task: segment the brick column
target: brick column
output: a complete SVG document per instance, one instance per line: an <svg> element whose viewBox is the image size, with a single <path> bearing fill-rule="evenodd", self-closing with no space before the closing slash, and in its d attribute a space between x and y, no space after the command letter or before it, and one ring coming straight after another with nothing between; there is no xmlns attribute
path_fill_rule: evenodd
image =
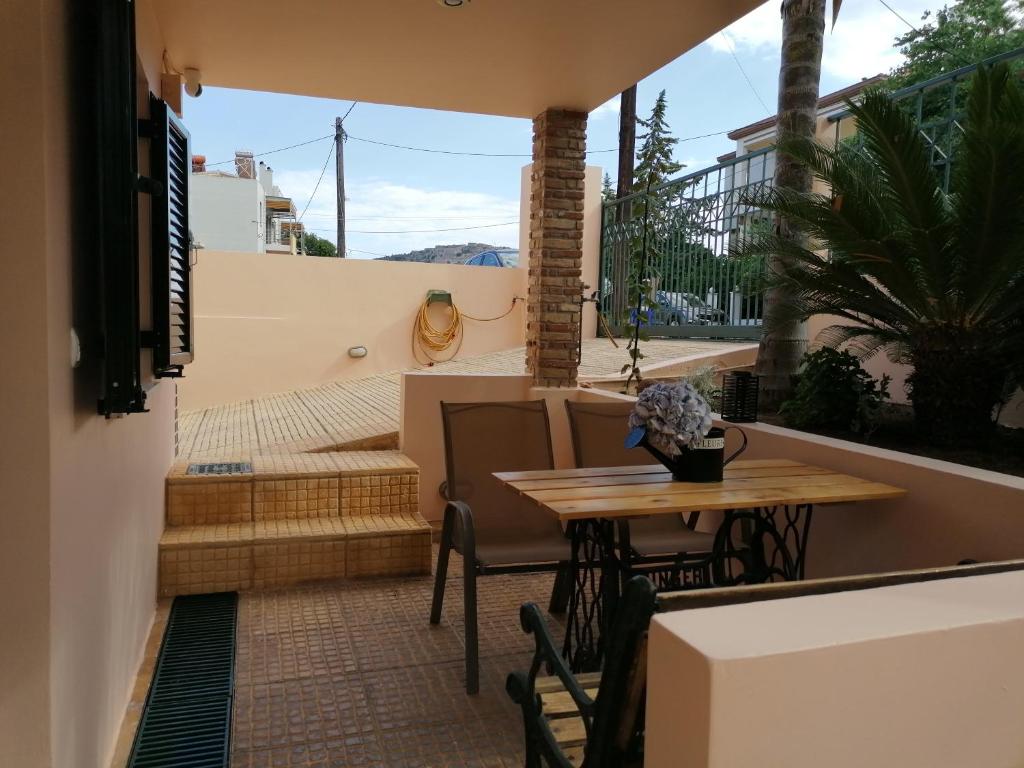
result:
<svg viewBox="0 0 1024 768"><path fill-rule="evenodd" d="M582 251L586 133L587 113L549 108L534 119L533 154L529 241L529 279L526 340L527 366L535 386L558 387L575 386L577 374L577 351L579 342Z"/></svg>

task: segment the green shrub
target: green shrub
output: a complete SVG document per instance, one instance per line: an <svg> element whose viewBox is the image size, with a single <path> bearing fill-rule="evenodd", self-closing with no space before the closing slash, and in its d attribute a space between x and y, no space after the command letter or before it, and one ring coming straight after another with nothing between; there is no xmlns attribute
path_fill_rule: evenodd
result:
<svg viewBox="0 0 1024 768"><path fill-rule="evenodd" d="M866 438L877 428L878 417L884 403L888 398L889 377L885 376L879 381L870 376L862 367L858 359L849 352L826 347L804 355L798 375L793 397L784 403L780 411L787 425L797 428L822 428L847 429Z"/></svg>

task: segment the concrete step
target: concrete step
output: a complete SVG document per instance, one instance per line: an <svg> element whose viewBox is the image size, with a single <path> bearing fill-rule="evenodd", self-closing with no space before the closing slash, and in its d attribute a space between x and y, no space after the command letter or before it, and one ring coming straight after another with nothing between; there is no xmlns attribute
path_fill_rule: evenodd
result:
<svg viewBox="0 0 1024 768"><path fill-rule="evenodd" d="M188 463L177 464L167 480L167 525L160 543L160 596L279 587L321 579L430 574L431 526L418 514L418 467L397 450L307 454L258 454L242 459L243 466L223 475L188 475Z"/></svg>

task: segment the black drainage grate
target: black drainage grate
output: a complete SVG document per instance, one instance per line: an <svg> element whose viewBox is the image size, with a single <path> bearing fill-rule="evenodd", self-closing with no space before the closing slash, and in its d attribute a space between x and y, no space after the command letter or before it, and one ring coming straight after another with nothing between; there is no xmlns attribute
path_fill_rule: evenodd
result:
<svg viewBox="0 0 1024 768"><path fill-rule="evenodd" d="M233 688L237 603L237 593L214 594L176 597L172 606L146 703L136 735L128 768L224 768L228 767Z"/></svg>
<svg viewBox="0 0 1024 768"><path fill-rule="evenodd" d="M234 462L232 463L207 463L189 464L186 471L186 475L199 475L203 476L214 475L252 474L252 464L248 462Z"/></svg>

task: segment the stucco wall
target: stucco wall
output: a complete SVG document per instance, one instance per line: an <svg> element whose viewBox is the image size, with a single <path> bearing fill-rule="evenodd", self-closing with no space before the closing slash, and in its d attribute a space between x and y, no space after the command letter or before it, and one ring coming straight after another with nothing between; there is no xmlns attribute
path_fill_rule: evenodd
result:
<svg viewBox="0 0 1024 768"><path fill-rule="evenodd" d="M81 297L93 290L96 270L83 263L89 249L75 246L84 225L75 208L81 197L74 181L83 178L75 159L93 148L72 145L74 116L70 38L77 29L70 0L35 0L2 6L3 72L8 94L19 105L3 128L4 140L19 149L5 165L8 181L25 196L15 211L16 227L38 233L38 249L31 259L8 248L0 258L0 304L5 330L5 356L18 371L0 378L0 478L3 502L0 517L0 562L5 620L0 625L0 765L107 768L155 609L157 544L163 521L163 481L173 453L173 385L148 383L150 413L109 420L96 415L97 388L95 350L78 369L71 369L71 326L95 321L95 314L82 314ZM148 2L139 2L139 49L144 77L158 84L162 44L150 22Z"/></svg>
<svg viewBox="0 0 1024 768"><path fill-rule="evenodd" d="M49 629L50 621L49 568L49 456L46 283L45 252L50 246L51 213L44 204L47 186L43 132L48 126L44 84L54 65L53 50L40 42L60 33L60 11L50 3L37 0L20 4L0 3L0 73L10 107L0 111L0 131L6 148L19 147L19 151L4 151L4 175L24 202L17 206L0 206L4 232L23 231L39 233L31 259L17 248L5 247L0 253L0 321L5 329L3 350L12 372L0 378L0 601L4 611L0 627L0 766L48 766L50 751Z"/></svg>
<svg viewBox="0 0 1024 768"><path fill-rule="evenodd" d="M196 357L179 386L181 408L186 410L241 400L263 394L315 386L328 381L415 367L411 338L415 317L429 288L448 290L461 311L478 318L501 316L510 306L514 296L526 296L526 269L317 258L305 256L201 251L195 269ZM525 306L521 301L507 317L491 322L466 321L460 358L523 345ZM348 348L362 345L368 349L367 357L355 360L347 355ZM435 326L445 321L435 306Z"/></svg>
<svg viewBox="0 0 1024 768"><path fill-rule="evenodd" d="M265 241L259 234L264 229L261 188L257 180L211 174L192 174L190 178L189 203L190 228L195 239L206 249L251 252L262 247Z"/></svg>
<svg viewBox="0 0 1024 768"><path fill-rule="evenodd" d="M793 768L896 766L903 768L1000 768L1020 765L1024 756L1024 734L1019 723L1024 700L1024 669L1017 659L1024 634L1024 575L1017 572L655 615L649 637L646 761L647 768L732 768L749 764Z"/></svg>

